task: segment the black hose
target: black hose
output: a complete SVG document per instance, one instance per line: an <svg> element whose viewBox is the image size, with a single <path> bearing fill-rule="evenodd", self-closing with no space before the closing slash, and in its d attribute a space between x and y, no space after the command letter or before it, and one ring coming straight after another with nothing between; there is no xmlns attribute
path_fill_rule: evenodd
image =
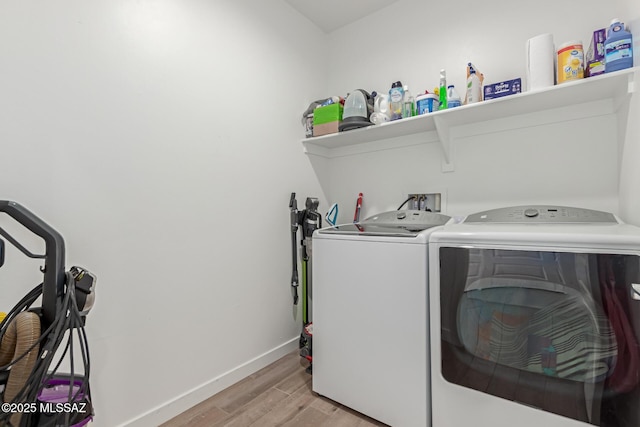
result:
<svg viewBox="0 0 640 427"><path fill-rule="evenodd" d="M405 200L397 209L397 210L401 210L406 203L413 199L415 199L415 197L413 196L411 196Z"/></svg>

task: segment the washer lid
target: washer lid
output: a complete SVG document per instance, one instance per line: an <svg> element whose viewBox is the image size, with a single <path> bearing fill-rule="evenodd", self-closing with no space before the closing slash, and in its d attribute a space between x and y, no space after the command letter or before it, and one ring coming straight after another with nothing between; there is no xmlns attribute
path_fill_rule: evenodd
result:
<svg viewBox="0 0 640 427"><path fill-rule="evenodd" d="M490 210L469 215L463 222L468 223L572 223L605 223L618 224L617 220L613 214L605 212L581 208L547 205L530 205L525 206L508 207Z"/></svg>
<svg viewBox="0 0 640 427"><path fill-rule="evenodd" d="M390 211L371 216L356 224L346 224L320 230L321 233L338 234L377 235L384 236L414 236L424 230L445 224L452 218L442 214L424 211L412 210L398 210L396 211Z"/></svg>
<svg viewBox="0 0 640 427"><path fill-rule="evenodd" d="M323 234L359 235L364 236L374 236L397 237L415 237L423 230L411 230L399 227L384 227L368 224L357 223L355 224L348 224L340 225L330 228L325 228L318 230L318 233Z"/></svg>

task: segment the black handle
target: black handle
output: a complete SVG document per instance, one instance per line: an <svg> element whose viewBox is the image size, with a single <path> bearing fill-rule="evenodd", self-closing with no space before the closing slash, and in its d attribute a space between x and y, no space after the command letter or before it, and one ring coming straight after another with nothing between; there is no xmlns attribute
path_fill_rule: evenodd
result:
<svg viewBox="0 0 640 427"><path fill-rule="evenodd" d="M294 293L293 297L294 305L297 305L298 299L298 293L297 289L299 280L298 276L297 261L297 233L299 225L299 214L297 207L296 193L292 191L289 204L290 212L291 237L292 245L292 272L291 285Z"/></svg>
<svg viewBox="0 0 640 427"><path fill-rule="evenodd" d="M65 279L65 247L63 238L58 232L30 211L18 203L11 201L0 201L0 212L4 212L33 233L45 240L44 271L42 306L42 319L44 328L48 327L53 321L56 315L58 302L58 296L63 294Z"/></svg>

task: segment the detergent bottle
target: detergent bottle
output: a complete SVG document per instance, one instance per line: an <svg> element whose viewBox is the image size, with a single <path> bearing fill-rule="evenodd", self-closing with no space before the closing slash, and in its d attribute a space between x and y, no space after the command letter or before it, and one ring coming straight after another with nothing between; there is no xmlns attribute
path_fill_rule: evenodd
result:
<svg viewBox="0 0 640 427"><path fill-rule="evenodd" d="M454 86L455 85L449 85L447 89L447 101L448 105L447 108L451 108L460 107L461 105L461 99Z"/></svg>
<svg viewBox="0 0 640 427"><path fill-rule="evenodd" d="M624 24L618 19L613 19L610 26L607 31L604 47L605 49L605 73L611 72L633 67L633 49L632 34L626 30Z"/></svg>
<svg viewBox="0 0 640 427"><path fill-rule="evenodd" d="M397 120L402 118L402 113L404 97L404 90L401 82L398 81L393 83L389 92L389 96L390 118L391 121Z"/></svg>

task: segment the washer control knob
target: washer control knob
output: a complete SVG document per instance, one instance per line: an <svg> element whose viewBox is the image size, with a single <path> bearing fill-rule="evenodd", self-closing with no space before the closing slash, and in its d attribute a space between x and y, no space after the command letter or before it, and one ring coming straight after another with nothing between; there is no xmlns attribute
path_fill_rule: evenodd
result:
<svg viewBox="0 0 640 427"><path fill-rule="evenodd" d="M524 211L524 215L527 217L532 218L538 216L539 213L537 209L529 208Z"/></svg>
<svg viewBox="0 0 640 427"><path fill-rule="evenodd" d="M406 213L404 212L401 212L397 213L397 219L400 220L405 219L406 217Z"/></svg>

